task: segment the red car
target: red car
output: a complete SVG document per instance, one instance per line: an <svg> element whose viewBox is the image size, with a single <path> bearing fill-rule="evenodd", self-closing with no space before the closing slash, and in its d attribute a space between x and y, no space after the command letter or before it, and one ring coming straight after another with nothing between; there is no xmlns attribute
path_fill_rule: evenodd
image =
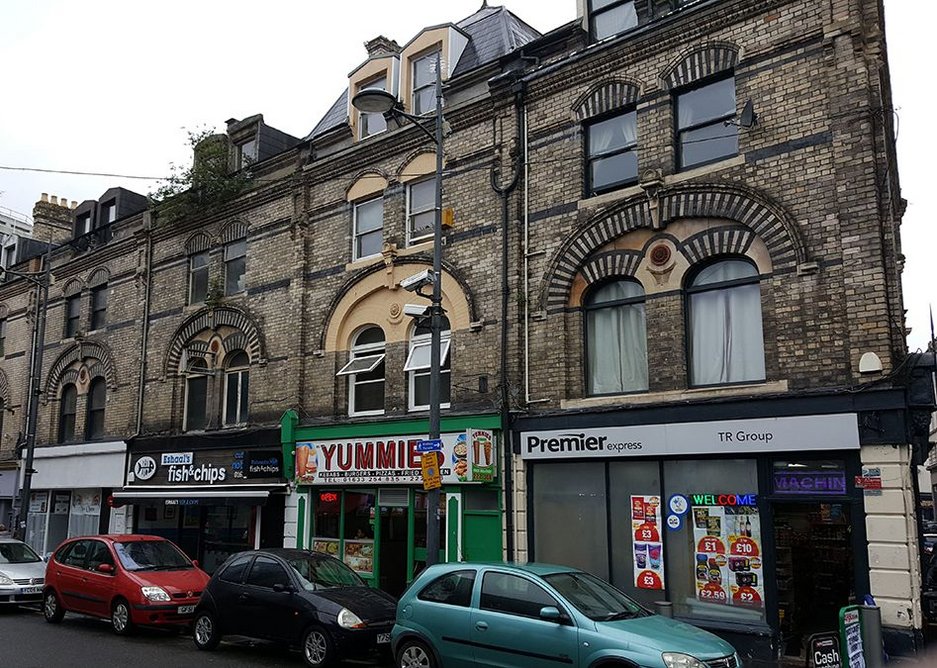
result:
<svg viewBox="0 0 937 668"><path fill-rule="evenodd" d="M130 633L135 625L182 626L190 623L201 594L210 578L174 544L160 537L143 535L101 535L69 539L60 545L48 562L43 593L43 614L48 623L59 623L67 611L110 619L115 632L122 635Z"/></svg>

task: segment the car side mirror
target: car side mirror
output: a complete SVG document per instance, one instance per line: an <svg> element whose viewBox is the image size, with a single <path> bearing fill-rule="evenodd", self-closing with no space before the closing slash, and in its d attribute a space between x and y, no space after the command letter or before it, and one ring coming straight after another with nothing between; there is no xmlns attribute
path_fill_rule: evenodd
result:
<svg viewBox="0 0 937 668"><path fill-rule="evenodd" d="M279 583L273 585L273 591L278 593L291 592L293 590L291 586Z"/></svg>
<svg viewBox="0 0 937 668"><path fill-rule="evenodd" d="M106 574L112 574L114 571L114 567L110 564L106 563L102 563L97 566L96 571Z"/></svg>
<svg viewBox="0 0 937 668"><path fill-rule="evenodd" d="M192 565L197 568L199 567L199 562L196 558L196 560L192 560Z"/></svg>
<svg viewBox="0 0 937 668"><path fill-rule="evenodd" d="M540 619L547 621L558 623L562 622L562 615L558 608L554 606L546 606L541 608L539 614Z"/></svg>

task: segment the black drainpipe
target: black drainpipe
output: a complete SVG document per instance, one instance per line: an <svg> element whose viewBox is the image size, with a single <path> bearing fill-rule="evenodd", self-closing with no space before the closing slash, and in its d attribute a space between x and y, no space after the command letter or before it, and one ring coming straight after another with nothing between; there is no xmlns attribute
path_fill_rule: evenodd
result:
<svg viewBox="0 0 937 668"><path fill-rule="evenodd" d="M501 293L500 370L500 390L501 420L505 498L505 507L506 549L508 561L513 563L515 554L514 535L514 522L513 477L512 468L513 444L510 435L510 395L508 389L508 368L507 355L508 333L508 317L510 290L508 281L509 197L519 182L521 171L520 166L515 167L513 176L509 184L503 187L499 185L499 172L497 163L494 163L490 172L491 186L501 199L502 255L501 277L502 287ZM521 127L522 122L523 84L517 82L515 90L516 135L516 146L520 151L522 138Z"/></svg>

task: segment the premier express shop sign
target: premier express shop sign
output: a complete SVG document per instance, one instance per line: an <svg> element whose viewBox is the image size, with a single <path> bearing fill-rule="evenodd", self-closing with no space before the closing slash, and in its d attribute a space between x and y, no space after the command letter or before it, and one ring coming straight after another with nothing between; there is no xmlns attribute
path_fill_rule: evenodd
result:
<svg viewBox="0 0 937 668"><path fill-rule="evenodd" d="M802 451L859 448L857 414L822 415L702 422L607 427L526 432L521 433L521 454L524 459L537 459L652 456L717 454L734 454L743 455L760 452Z"/></svg>

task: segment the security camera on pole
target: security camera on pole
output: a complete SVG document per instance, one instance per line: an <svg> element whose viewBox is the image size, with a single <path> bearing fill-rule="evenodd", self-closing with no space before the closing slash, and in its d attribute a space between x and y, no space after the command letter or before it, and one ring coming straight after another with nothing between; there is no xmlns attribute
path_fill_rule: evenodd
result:
<svg viewBox="0 0 937 668"><path fill-rule="evenodd" d="M399 109L396 96L382 89L364 89L354 96L352 104L358 111L389 114L407 119L436 142L436 151L433 267L432 272L425 271L401 281L402 287L430 299L429 313L431 329L430 381L429 388L429 440L438 440L440 436L440 384L442 309L441 276L443 136L443 103L441 61L441 51L437 51L435 67L436 83L435 135L429 131L423 123L424 118L407 113ZM427 565L435 564L438 560L440 541L439 509L440 505L440 490L437 477L430 483L423 484L428 489L427 502ZM428 296L420 292L420 288L432 284L432 295ZM412 316L420 308L409 304Z"/></svg>

